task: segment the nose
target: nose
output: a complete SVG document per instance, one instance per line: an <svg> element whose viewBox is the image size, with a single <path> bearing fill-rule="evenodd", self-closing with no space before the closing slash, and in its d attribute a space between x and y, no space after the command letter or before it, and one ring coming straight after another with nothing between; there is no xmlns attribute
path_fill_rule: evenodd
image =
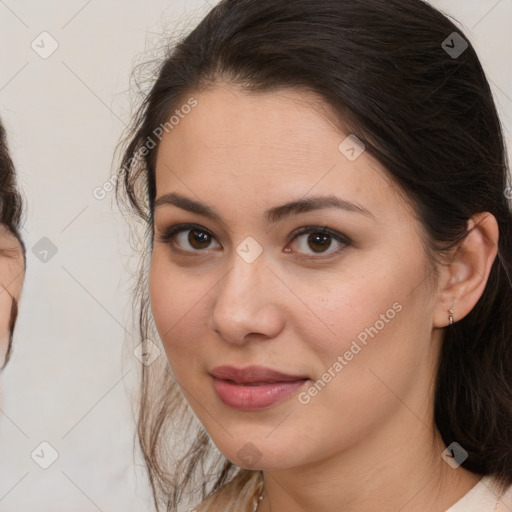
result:
<svg viewBox="0 0 512 512"><path fill-rule="evenodd" d="M275 293L278 286L278 280L271 270L267 268L267 262L261 256L252 263L247 262L236 254L231 268L214 289L216 293L209 319L209 328L217 332L226 342L241 345L255 339L267 339L275 337L279 334L285 325L284 310L279 303L279 293Z"/></svg>

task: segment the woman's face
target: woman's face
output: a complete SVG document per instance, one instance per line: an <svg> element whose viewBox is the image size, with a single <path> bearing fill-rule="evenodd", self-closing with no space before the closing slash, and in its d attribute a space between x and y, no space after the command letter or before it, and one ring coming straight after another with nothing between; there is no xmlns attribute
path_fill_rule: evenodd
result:
<svg viewBox="0 0 512 512"><path fill-rule="evenodd" d="M24 270L23 249L18 239L2 224L0 224L0 367L4 362L9 343L10 331L10 323L12 304L12 297L19 301L24 275Z"/></svg>
<svg viewBox="0 0 512 512"><path fill-rule="evenodd" d="M232 461L243 467L288 468L319 461L364 442L375 448L373 441L425 428L420 418L430 417L432 387L441 334L433 320L436 296L420 235L420 225L381 166L330 123L312 106L313 95L289 91L250 95L226 85L195 95L198 105L164 136L159 146L156 170L155 238L150 275L150 296L155 322L173 372L191 407L219 449ZM291 381L257 372L211 377L216 368L226 365L242 369L256 365L289 375ZM173 239L161 241L172 226L188 223ZM317 198L312 207L300 203ZM182 207L175 204L179 195Z"/></svg>

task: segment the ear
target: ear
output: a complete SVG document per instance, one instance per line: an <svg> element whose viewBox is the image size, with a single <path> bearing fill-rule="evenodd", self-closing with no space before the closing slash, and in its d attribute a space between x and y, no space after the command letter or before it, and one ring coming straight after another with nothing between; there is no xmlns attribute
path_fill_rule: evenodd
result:
<svg viewBox="0 0 512 512"><path fill-rule="evenodd" d="M483 293L494 261L498 251L499 228L495 218L490 212L483 212L473 216L467 223L468 235L452 252L449 264L441 266L438 290L438 297L434 313L434 327L443 327L449 324L449 309L451 309L454 323L463 318L471 311Z"/></svg>
<svg viewBox="0 0 512 512"><path fill-rule="evenodd" d="M0 366L2 365L8 348L10 333L11 313L13 305L13 298L18 301L20 297L25 274L24 261L24 253L23 248L18 238L11 233L5 226L0 224Z"/></svg>

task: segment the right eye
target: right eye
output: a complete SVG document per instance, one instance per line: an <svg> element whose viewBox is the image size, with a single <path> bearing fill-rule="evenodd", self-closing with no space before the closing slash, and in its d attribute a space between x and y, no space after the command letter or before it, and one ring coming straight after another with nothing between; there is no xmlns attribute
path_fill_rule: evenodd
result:
<svg viewBox="0 0 512 512"><path fill-rule="evenodd" d="M170 244L172 249L181 252L189 253L198 252L202 252L210 246L211 242L214 238L212 234L202 226L194 224L179 224L168 227L160 234L156 238L158 242ZM176 244L180 249L174 249Z"/></svg>

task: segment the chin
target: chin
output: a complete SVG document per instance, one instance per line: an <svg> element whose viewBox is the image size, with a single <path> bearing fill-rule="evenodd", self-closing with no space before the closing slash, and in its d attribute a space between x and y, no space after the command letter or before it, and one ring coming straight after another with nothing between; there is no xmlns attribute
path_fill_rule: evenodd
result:
<svg viewBox="0 0 512 512"><path fill-rule="evenodd" d="M300 455L297 450L297 440L292 439L287 435L283 438L284 430L281 436L276 435L272 440L268 436L270 429L265 427L264 432L258 431L262 429L250 428L246 428L238 435L234 434L228 427L227 431L233 434L233 438L223 432L221 440L212 436L211 438L218 450L228 459L233 463L241 468L255 470L278 469L283 469L301 464Z"/></svg>

